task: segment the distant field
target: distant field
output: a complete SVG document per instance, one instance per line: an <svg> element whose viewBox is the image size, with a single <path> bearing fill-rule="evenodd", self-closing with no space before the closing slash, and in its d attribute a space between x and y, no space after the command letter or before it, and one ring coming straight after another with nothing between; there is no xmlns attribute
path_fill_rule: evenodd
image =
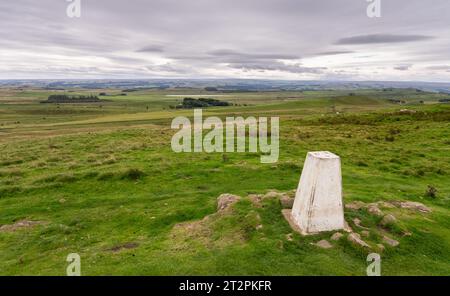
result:
<svg viewBox="0 0 450 296"><path fill-rule="evenodd" d="M109 94L101 97L109 102L82 104L41 104L49 95L63 92L37 89L0 89L0 225L12 225L21 220L36 221L36 225L0 232L0 275L65 275L68 253L80 253L82 262L82 274L90 275L365 275L367 251L342 240L333 243L333 248L324 250L310 244L329 237L332 233L303 237L294 233L283 218L278 200L266 198L259 207L244 197L230 215L214 216L206 222L198 222L216 211L216 197L225 192L245 197L250 194L263 194L273 189L284 193L296 188L307 151L328 150L341 156L343 169L344 202L419 201L432 209L432 213L415 213L394 208L383 210L398 217L398 224L384 230L378 226L379 220L366 211L357 212L346 209L346 217L355 232L361 230L351 221L358 217L371 233L365 240L375 249L382 234L387 233L400 242L398 248L387 247L382 254L382 275L450 275L450 105L437 103L447 95L404 89L384 90L219 93L188 89L135 91L121 97L121 90L102 89L94 90L74 89L69 95ZM216 99L232 102L235 106L204 109L204 116L280 116L280 158L277 164L260 164L258 153L203 153L175 154L169 145L174 131L170 129L171 119L181 115L191 117L193 110L173 110L172 106L179 104L184 96L208 98L224 94ZM435 198L426 195L430 186L438 190ZM402 104L391 103L391 99L406 101Z"/></svg>

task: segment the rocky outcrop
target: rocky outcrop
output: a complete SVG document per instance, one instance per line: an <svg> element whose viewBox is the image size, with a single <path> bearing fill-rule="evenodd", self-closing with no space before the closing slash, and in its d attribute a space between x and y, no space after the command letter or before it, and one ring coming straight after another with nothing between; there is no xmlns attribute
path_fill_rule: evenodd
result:
<svg viewBox="0 0 450 296"><path fill-rule="evenodd" d="M428 213L432 211L431 209L427 207L423 204L418 202L411 202L407 201L409 202L400 202L399 205L401 208L408 209L424 213Z"/></svg>
<svg viewBox="0 0 450 296"><path fill-rule="evenodd" d="M237 201L241 199L241 197L236 195L226 193L221 195L217 198L217 211L223 211L227 209L233 204L237 202Z"/></svg>

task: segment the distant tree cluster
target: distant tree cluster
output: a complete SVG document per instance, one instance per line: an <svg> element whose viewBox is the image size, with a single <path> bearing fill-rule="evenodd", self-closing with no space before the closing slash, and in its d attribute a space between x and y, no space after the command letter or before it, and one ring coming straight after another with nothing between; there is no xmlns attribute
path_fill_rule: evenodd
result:
<svg viewBox="0 0 450 296"><path fill-rule="evenodd" d="M406 101L405 100L393 99L388 99L388 101L394 104L406 104Z"/></svg>
<svg viewBox="0 0 450 296"><path fill-rule="evenodd" d="M109 94L105 92L101 92L100 94L99 92L99 96L127 96L127 95L126 93L114 94Z"/></svg>
<svg viewBox="0 0 450 296"><path fill-rule="evenodd" d="M85 96L84 95L78 96L70 96L63 94L59 94L55 95L50 95L47 100L41 103L82 103L99 102L101 101L98 97L93 95Z"/></svg>
<svg viewBox="0 0 450 296"><path fill-rule="evenodd" d="M219 90L215 87L205 87L205 89L204 87L205 91L209 91L213 92L214 90L214 92Z"/></svg>
<svg viewBox="0 0 450 296"><path fill-rule="evenodd" d="M233 105L227 102L213 99L209 98L201 98L197 99L191 98L184 98L182 104L181 104L175 107L178 109L183 109L204 108L210 107L225 106L230 106Z"/></svg>

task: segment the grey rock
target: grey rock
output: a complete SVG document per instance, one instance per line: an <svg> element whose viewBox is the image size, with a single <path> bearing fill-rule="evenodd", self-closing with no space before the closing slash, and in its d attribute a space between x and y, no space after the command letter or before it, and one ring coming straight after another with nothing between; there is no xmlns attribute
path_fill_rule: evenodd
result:
<svg viewBox="0 0 450 296"><path fill-rule="evenodd" d="M399 242L386 236L383 237L383 242L387 244L392 247L395 247L399 245Z"/></svg>
<svg viewBox="0 0 450 296"><path fill-rule="evenodd" d="M287 209L292 209L294 202L295 199L290 197L286 195L284 195L280 197L280 203L282 207L282 208Z"/></svg>
<svg viewBox="0 0 450 296"><path fill-rule="evenodd" d="M318 242L315 245L319 247L324 249L328 249L332 248L332 245L326 240L322 240Z"/></svg>
<svg viewBox="0 0 450 296"><path fill-rule="evenodd" d="M361 220L359 218L355 218L354 217L353 222L357 227L364 229L369 229L361 225Z"/></svg>
<svg viewBox="0 0 450 296"><path fill-rule="evenodd" d="M353 230L350 226L347 221L344 221L344 231L348 233L354 232L353 231Z"/></svg>
<svg viewBox="0 0 450 296"><path fill-rule="evenodd" d="M282 194L273 190L272 190L268 192L263 196L264 199L268 199L277 198L281 196Z"/></svg>
<svg viewBox="0 0 450 296"><path fill-rule="evenodd" d="M358 210L365 207L367 205L363 202L359 201L355 201L347 204L345 204L345 208L354 210Z"/></svg>
<svg viewBox="0 0 450 296"><path fill-rule="evenodd" d="M363 241L358 233L352 233L348 235L348 240L353 243L365 248L370 248L370 247L367 243Z"/></svg>
<svg viewBox="0 0 450 296"><path fill-rule="evenodd" d="M367 209L368 212L373 215L378 216L380 217L384 215L383 213L379 208L377 204L370 204Z"/></svg>
<svg viewBox="0 0 450 296"><path fill-rule="evenodd" d="M337 241L344 236L343 235L343 234L339 232L334 233L331 237L331 240L336 241Z"/></svg>
<svg viewBox="0 0 450 296"><path fill-rule="evenodd" d="M380 223L382 226L386 226L394 224L398 221L397 220L392 214L388 214L384 216Z"/></svg>
<svg viewBox="0 0 450 296"><path fill-rule="evenodd" d="M427 207L423 204L418 202L401 202L400 205L401 208L414 210L417 211L424 213L428 213L432 211L431 209Z"/></svg>

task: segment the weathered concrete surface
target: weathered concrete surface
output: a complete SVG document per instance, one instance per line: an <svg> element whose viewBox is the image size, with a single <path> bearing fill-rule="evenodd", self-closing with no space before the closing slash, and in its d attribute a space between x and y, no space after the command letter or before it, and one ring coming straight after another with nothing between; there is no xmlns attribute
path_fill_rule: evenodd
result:
<svg viewBox="0 0 450 296"><path fill-rule="evenodd" d="M342 188L341 165L339 156L329 152L323 151L321 152L308 152L304 165L291 214L294 222L300 229L303 234L310 234L324 231L328 231L344 229L344 216L342 196Z"/></svg>

